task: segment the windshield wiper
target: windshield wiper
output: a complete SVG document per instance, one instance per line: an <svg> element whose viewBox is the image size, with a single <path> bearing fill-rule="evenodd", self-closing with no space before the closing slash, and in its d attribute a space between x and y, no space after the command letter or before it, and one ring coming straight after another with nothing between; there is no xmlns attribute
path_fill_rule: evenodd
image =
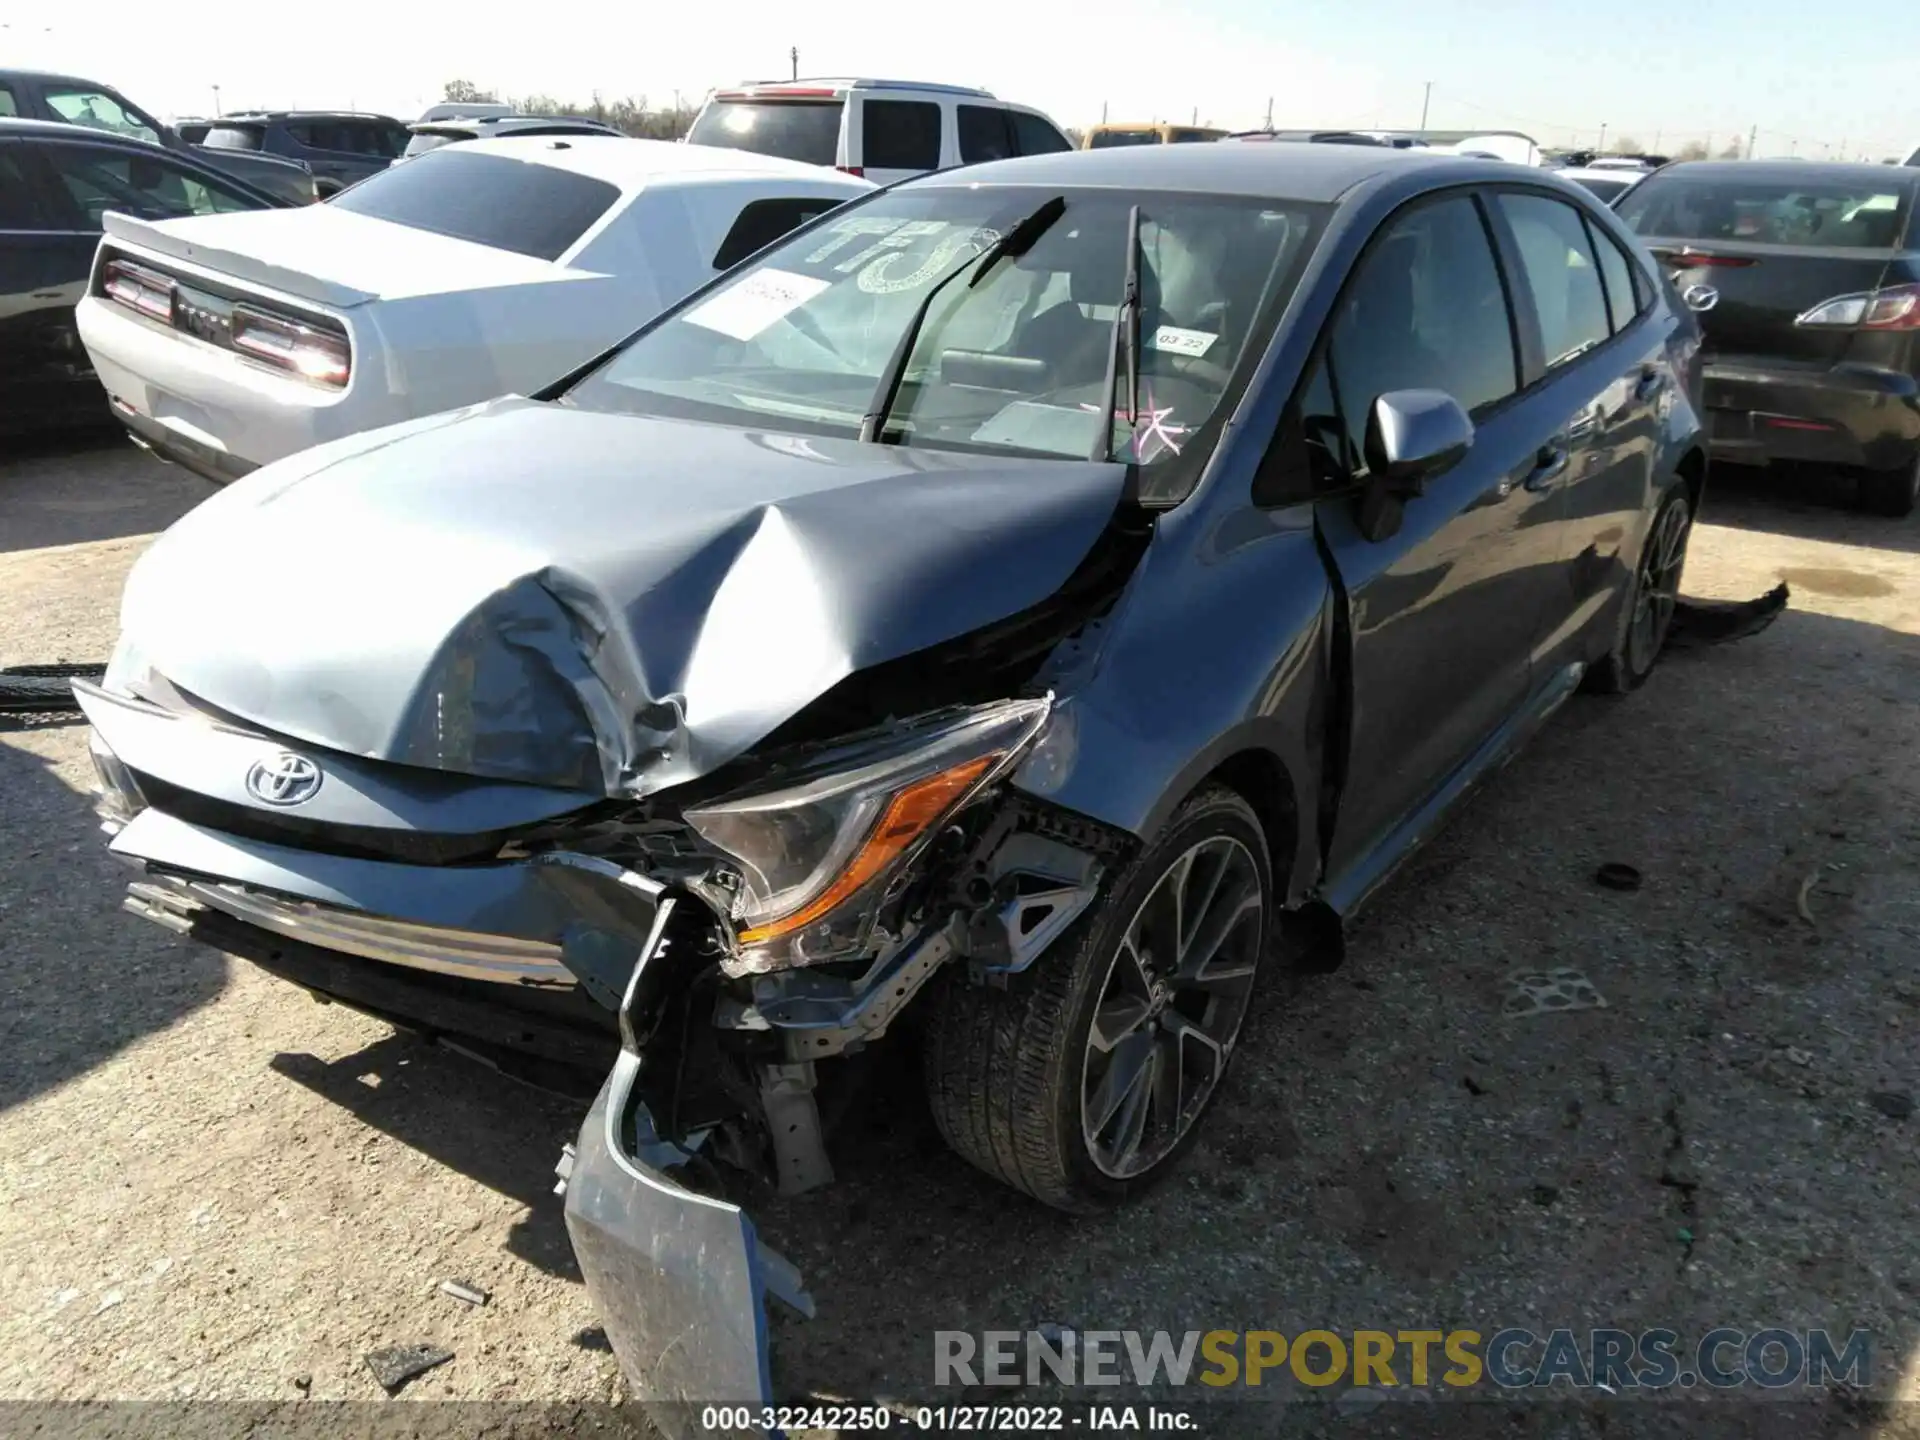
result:
<svg viewBox="0 0 1920 1440"><path fill-rule="evenodd" d="M999 259L1022 256L1057 221L1066 208L1065 196L1054 196L1010 228L975 261L971 258L934 283L915 311L880 376L859 433L862 443L880 440L886 418L895 401L922 326L937 296L948 284L974 266L968 289L975 288Z"/></svg>
<svg viewBox="0 0 1920 1440"><path fill-rule="evenodd" d="M1123 350L1127 385L1127 413L1130 439L1136 427L1140 338L1140 257L1141 211L1137 205L1130 210L1126 239L1126 258L1122 299L1116 312L1110 345L1101 423L1089 458L1095 461L1114 460L1112 435L1117 405L1116 385Z"/></svg>

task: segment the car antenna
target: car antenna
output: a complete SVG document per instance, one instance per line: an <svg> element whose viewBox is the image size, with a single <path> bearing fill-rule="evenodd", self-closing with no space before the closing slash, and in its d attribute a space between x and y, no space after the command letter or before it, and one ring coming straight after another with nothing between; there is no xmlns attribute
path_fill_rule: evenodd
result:
<svg viewBox="0 0 1920 1440"><path fill-rule="evenodd" d="M1089 459L1096 461L1114 460L1112 434L1117 405L1116 383L1124 349L1128 402L1126 411L1130 441L1135 429L1138 405L1140 330L1140 245L1142 218L1140 207L1135 204L1130 211L1126 240L1126 266L1121 302L1116 311L1109 353L1102 418Z"/></svg>
<svg viewBox="0 0 1920 1440"><path fill-rule="evenodd" d="M1015 224L981 254L977 263L971 259L950 271L932 286L911 317L880 376L859 433L860 441L870 443L880 441L886 418L896 398L923 323L941 289L973 267L968 289L976 286L999 259L1023 255L1066 210L1065 196L1054 196Z"/></svg>

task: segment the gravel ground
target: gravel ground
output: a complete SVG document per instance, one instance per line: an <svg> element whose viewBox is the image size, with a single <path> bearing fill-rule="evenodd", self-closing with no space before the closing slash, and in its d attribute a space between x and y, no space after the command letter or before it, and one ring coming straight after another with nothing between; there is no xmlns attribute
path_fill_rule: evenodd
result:
<svg viewBox="0 0 1920 1440"><path fill-rule="evenodd" d="M1695 1336L1716 1324L1873 1330L1877 1375L1902 1375L1920 1347L1920 1256L1913 1244L1920 1118L1895 1118L1920 1084L1920 523L1875 521L1829 506L1809 477L1718 485L1694 539L1690 593L1745 597L1787 577L1793 606L1764 636L1671 659L1636 697L1577 701L1398 878L1362 920L1343 971L1268 984L1227 1091L1184 1169L1140 1207L1105 1222L1070 1222L1004 1192L942 1151L911 1083L885 1086L837 1152L841 1184L765 1210L764 1228L809 1277L821 1318L777 1325L777 1374L790 1392L857 1397L927 1395L934 1331L1057 1323L1082 1329L1667 1327ZM620 1430L621 1381L572 1264L550 1171L581 1112L119 913L125 871L107 858L89 808L84 726L0 718L0 824L11 858L0 894L0 1400L380 1400L364 1351L424 1340L457 1355L406 1389L406 1398L547 1402L545 1433ZM126 566L205 486L116 442L45 446L0 462L0 664L106 657ZM1606 1005L1521 1019L1502 1014L1517 971L1577 969ZM1907 1405L1831 1400L1795 1417L1791 1433L1908 1434ZM1623 1434L1618 1418L1539 1406L1501 1433ZM1645 885L1626 893L1592 883L1602 861L1636 865ZM491 1292L480 1309L435 1293L451 1277ZM1755 1426L1765 1406L1722 1406L1691 1415ZM1377 1419L1354 1406L1290 1408L1344 1424ZM1224 1429L1274 1430L1221 1409Z"/></svg>

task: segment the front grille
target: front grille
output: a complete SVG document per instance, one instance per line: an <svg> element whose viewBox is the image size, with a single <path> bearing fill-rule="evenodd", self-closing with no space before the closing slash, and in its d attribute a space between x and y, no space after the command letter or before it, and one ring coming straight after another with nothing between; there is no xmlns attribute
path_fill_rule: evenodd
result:
<svg viewBox="0 0 1920 1440"><path fill-rule="evenodd" d="M493 831L470 834L431 834L408 830L320 822L295 814L263 811L189 790L142 771L130 771L150 806L179 820L247 839L344 857L427 865L447 865L494 860L511 831Z"/></svg>

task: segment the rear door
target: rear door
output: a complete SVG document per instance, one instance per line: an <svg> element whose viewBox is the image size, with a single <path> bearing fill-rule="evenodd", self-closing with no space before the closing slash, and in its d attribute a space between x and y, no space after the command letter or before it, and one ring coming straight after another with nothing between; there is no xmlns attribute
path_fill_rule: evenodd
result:
<svg viewBox="0 0 1920 1440"><path fill-rule="evenodd" d="M1015 107L1008 107L1007 114L1013 131L1016 154L1031 155L1065 152L1073 149L1071 142L1052 122L1042 115Z"/></svg>
<svg viewBox="0 0 1920 1440"><path fill-rule="evenodd" d="M1339 876L1379 852L1380 844L1527 702L1536 640L1555 625L1569 602L1559 560L1557 523L1564 507L1564 490L1534 483L1550 468L1542 457L1555 425L1535 394L1522 392L1524 372L1509 296L1481 203L1469 192L1453 191L1406 206L1380 229L1346 284L1298 409L1308 437L1318 436L1332 472L1347 486L1366 475L1362 442L1372 401L1387 391L1430 388L1448 391L1476 420L1477 436L1466 457L1405 503L1398 531L1375 541L1362 532L1357 500L1349 493L1319 503L1316 517L1349 603L1352 664L1347 786L1329 856L1329 873Z"/></svg>
<svg viewBox="0 0 1920 1440"><path fill-rule="evenodd" d="M875 184L885 185L943 168L945 161L943 107L938 98L883 98L856 91L849 96L849 122L859 139L858 171Z"/></svg>
<svg viewBox="0 0 1920 1440"><path fill-rule="evenodd" d="M1633 262L1579 205L1551 194L1514 188L1494 191L1492 214L1515 284L1516 313L1539 358L1530 403L1550 431L1543 454L1552 461L1529 482L1536 490L1556 490L1564 496L1554 522L1565 587L1538 642L1536 676L1584 658L1591 625L1623 590L1650 512L1662 402L1679 383L1668 360L1663 329L1639 322L1647 301L1645 276L1636 288Z"/></svg>
<svg viewBox="0 0 1920 1440"><path fill-rule="evenodd" d="M100 233L53 184L43 152L51 147L28 141L0 139L0 430L26 429L91 413L106 419L105 398L94 379L91 364L74 327L74 308L83 294Z"/></svg>
<svg viewBox="0 0 1920 1440"><path fill-rule="evenodd" d="M1018 154L1008 112L1001 106L960 101L955 108L960 165L978 164L1011 157Z"/></svg>

